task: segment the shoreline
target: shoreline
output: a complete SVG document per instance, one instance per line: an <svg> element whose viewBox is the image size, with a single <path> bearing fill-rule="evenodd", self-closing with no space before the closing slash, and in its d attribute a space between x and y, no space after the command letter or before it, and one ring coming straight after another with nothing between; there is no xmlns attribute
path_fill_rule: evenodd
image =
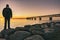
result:
<svg viewBox="0 0 60 40"><path fill-rule="evenodd" d="M60 28L60 25L57 25L57 24L60 24L60 22L55 22L55 23L54 22L50 22L51 23L33 24L33 25L24 25L24 27L17 27L13 29L6 29L6 30L1 30L1 32L0 32L0 40L6 40L4 38L7 38L10 37L11 38L11 37L10 37L11 35L14 35L12 37L16 37L17 35L19 36L17 38L20 38L21 39L22 36L22 40L24 38L24 36L26 36L25 33L28 34L28 37L26 37L27 38L31 36L31 37L37 36L37 38L41 36L44 39L44 38L48 38L49 36L50 35L53 34L54 32L56 32L56 31L58 32L60 29L59 28ZM46 34L49 34L49 35ZM10 36L7 35L10 35ZM47 36L47 37L44 36ZM20 34L20 33L22 33ZM3 36L4 35L4 36ZM15 36L16 35L16 36ZM12 38L13 39L13 38Z"/></svg>

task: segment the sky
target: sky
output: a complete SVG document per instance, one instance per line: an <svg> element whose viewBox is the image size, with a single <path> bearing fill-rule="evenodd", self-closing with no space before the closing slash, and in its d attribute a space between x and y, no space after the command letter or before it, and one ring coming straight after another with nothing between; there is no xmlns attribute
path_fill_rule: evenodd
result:
<svg viewBox="0 0 60 40"><path fill-rule="evenodd" d="M0 0L0 17L2 17L2 12L3 8L5 8L7 3L8 5L9 3L10 8L11 8L13 13L13 17L26 17L39 16L45 15L58 14L60 13L60 0Z"/></svg>

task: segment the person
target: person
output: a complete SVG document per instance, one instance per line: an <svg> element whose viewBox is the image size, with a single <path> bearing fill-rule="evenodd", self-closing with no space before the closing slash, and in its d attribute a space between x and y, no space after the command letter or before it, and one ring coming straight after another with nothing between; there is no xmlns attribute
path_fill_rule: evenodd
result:
<svg viewBox="0 0 60 40"><path fill-rule="evenodd" d="M4 29L6 29L7 28L7 24L8 24L8 29L10 29L10 20L12 17L12 11L8 4L6 4L6 8L3 9L2 14L5 20Z"/></svg>

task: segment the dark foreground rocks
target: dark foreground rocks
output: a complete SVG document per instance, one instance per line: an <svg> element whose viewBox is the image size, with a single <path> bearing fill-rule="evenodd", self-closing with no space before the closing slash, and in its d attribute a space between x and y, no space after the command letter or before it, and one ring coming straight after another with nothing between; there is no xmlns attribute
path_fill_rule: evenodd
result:
<svg viewBox="0 0 60 40"><path fill-rule="evenodd" d="M5 29L7 30L3 30L2 29L1 34L4 38L6 38L15 32L15 30L13 29Z"/></svg>
<svg viewBox="0 0 60 40"><path fill-rule="evenodd" d="M45 40L60 40L60 31L55 31L51 33L46 33L44 36Z"/></svg>
<svg viewBox="0 0 60 40"><path fill-rule="evenodd" d="M3 36L1 32L0 33L0 38L3 38Z"/></svg>
<svg viewBox="0 0 60 40"><path fill-rule="evenodd" d="M24 31L18 31L14 33L15 34L10 35L8 39L6 40L24 40L24 38L28 37L32 34L31 33Z"/></svg>
<svg viewBox="0 0 60 40"><path fill-rule="evenodd" d="M15 31L24 31L24 27L17 27L16 26Z"/></svg>
<svg viewBox="0 0 60 40"><path fill-rule="evenodd" d="M7 39L0 38L0 40L5 40Z"/></svg>
<svg viewBox="0 0 60 40"><path fill-rule="evenodd" d="M39 35L33 35L29 37L28 37L25 39L23 40L44 40L43 37L42 37Z"/></svg>
<svg viewBox="0 0 60 40"><path fill-rule="evenodd" d="M31 25L26 25L23 27L17 27L14 29L10 29L2 30L0 33L0 38L5 38L7 40L60 40L60 26L58 26L54 25L54 27L48 26L51 24L45 23L41 24L37 24Z"/></svg>

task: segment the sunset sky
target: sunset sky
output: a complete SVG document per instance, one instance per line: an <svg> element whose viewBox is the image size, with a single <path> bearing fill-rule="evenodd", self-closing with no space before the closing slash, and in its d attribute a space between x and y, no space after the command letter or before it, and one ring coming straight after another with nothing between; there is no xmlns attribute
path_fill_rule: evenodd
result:
<svg viewBox="0 0 60 40"><path fill-rule="evenodd" d="M13 13L13 17L25 17L38 16L46 15L55 14L59 14L60 12L60 0L0 0L0 17L2 17L2 11L4 7L5 9L6 4L9 4L11 9L12 9Z"/></svg>

